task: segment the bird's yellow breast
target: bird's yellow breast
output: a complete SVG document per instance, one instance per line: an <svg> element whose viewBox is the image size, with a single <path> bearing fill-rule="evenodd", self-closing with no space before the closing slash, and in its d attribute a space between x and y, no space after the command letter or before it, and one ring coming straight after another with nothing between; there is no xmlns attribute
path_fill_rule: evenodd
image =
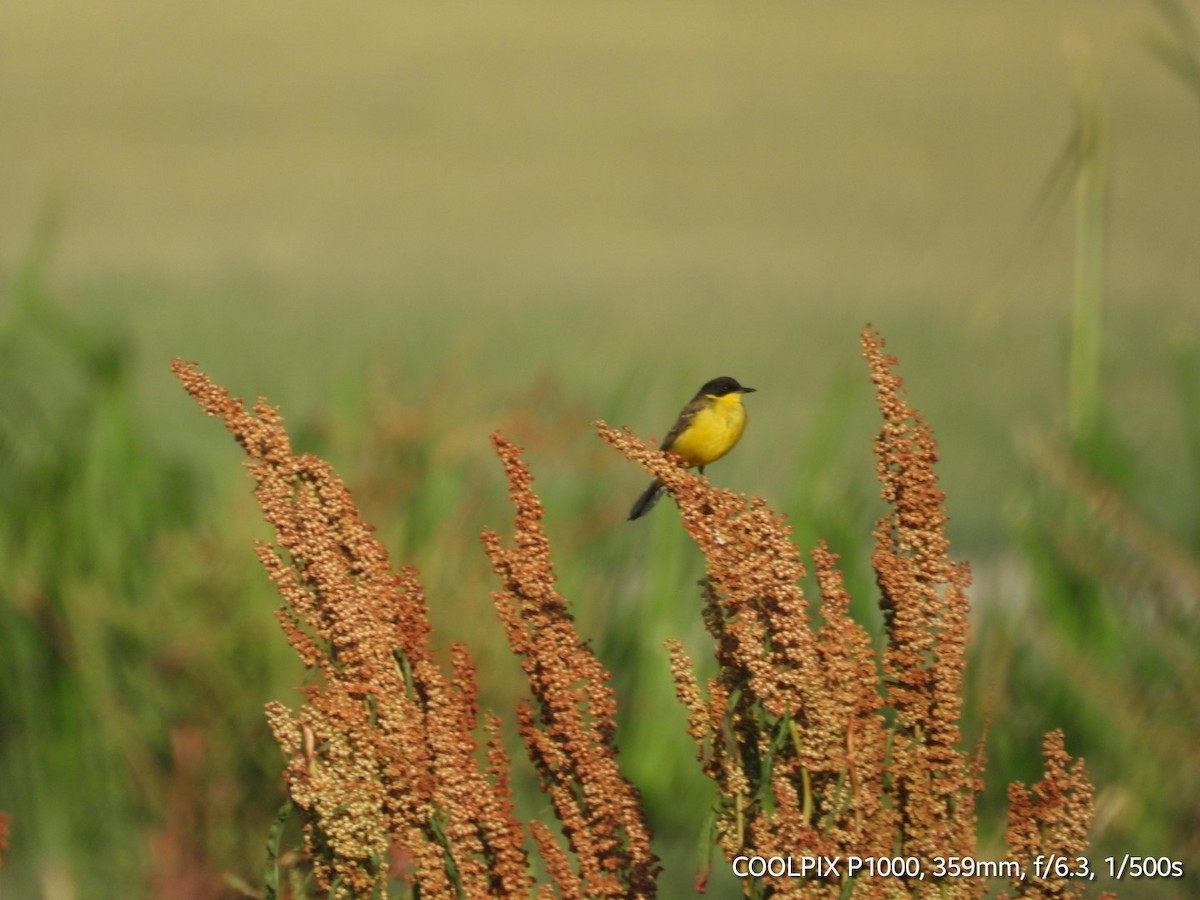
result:
<svg viewBox="0 0 1200 900"><path fill-rule="evenodd" d="M718 397L709 396L709 403L695 414L687 428L675 438L669 449L683 458L692 466L705 466L725 455L736 445L744 430L747 418L740 392Z"/></svg>

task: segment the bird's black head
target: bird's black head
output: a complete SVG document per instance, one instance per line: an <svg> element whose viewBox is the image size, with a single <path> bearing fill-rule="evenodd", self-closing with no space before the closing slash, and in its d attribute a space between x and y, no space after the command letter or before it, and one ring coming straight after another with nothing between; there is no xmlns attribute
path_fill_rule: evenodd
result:
<svg viewBox="0 0 1200 900"><path fill-rule="evenodd" d="M748 393L753 392L757 389L741 386L736 379L726 376L722 376L711 380L702 387L699 394L719 397L734 393Z"/></svg>

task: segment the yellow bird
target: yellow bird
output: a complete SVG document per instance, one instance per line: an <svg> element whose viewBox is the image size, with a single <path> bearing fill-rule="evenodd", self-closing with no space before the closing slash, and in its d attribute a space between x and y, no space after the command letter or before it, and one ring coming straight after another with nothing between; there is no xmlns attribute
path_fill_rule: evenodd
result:
<svg viewBox="0 0 1200 900"><path fill-rule="evenodd" d="M689 467L698 467L702 474L705 467L728 453L738 442L745 428L747 416L741 397L757 389L741 386L735 378L722 376L705 383L693 399L685 406L676 422L663 441L660 448L682 457ZM660 480L655 479L634 504L628 516L629 520L637 519L649 512L662 495L664 488Z"/></svg>

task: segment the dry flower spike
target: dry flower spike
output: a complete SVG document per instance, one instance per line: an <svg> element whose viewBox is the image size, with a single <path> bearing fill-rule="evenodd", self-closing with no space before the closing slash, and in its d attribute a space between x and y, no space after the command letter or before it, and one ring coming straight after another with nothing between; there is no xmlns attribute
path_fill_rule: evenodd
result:
<svg viewBox="0 0 1200 900"><path fill-rule="evenodd" d="M531 489L532 477L517 447L498 433L491 440L506 469L516 516L513 547L506 548L496 533L486 530L482 540L503 587L492 596L513 652L520 656L537 708L522 703L518 708L519 729L544 790L550 797L578 866L576 871L544 828L535 832L542 857L563 897L616 898L654 896L658 867L639 791L625 779L618 765L615 741L617 703L606 671L575 629L566 599L557 592L548 539L541 526L542 505Z"/></svg>
<svg viewBox="0 0 1200 900"><path fill-rule="evenodd" d="M875 443L878 476L890 511L876 523L874 560L887 643L879 659L866 632L849 614L850 601L834 554L822 543L812 553L823 625L815 631L801 584L806 574L785 522L762 504L717 488L629 433L599 423L600 436L661 480L680 508L682 523L706 558L704 621L714 641L718 673L702 691L680 641L668 644L679 698L689 713L689 730L717 794L717 838L730 862L739 856L915 858L925 873L935 871L935 857L977 857L975 800L982 787L983 750L969 757L959 746L970 570L949 558L944 499L933 468L938 456L931 428L904 400L900 379L878 333L868 328L861 338L884 423ZM746 887L747 896L809 897L842 896L848 887L861 896L983 897L986 887L982 873L939 880L890 871L861 871L848 885L845 868L802 878L766 875ZM1077 849L1091 824L1090 789L1081 765L1069 766L1060 742L1047 751L1047 778L1035 791L1040 796L1070 796L1074 802L1056 807L1016 802L1016 821L1032 828L1052 817L1057 827L1037 852ZM1014 859L1031 852L1017 826L1009 828ZM1056 885L1054 896L1075 896L1072 886ZM1029 884L1030 896L1043 896L1044 886Z"/></svg>
<svg viewBox="0 0 1200 900"><path fill-rule="evenodd" d="M269 704L266 716L287 760L286 778L289 795L301 812L307 849L320 890L334 897L386 896L389 875L413 881L425 897L528 895L531 885L521 827L514 816L508 790L507 759L493 742L485 772L477 763L474 667L464 647L453 648L453 677L447 680L433 660L427 645L430 629L423 592L413 569L391 570L386 551L362 520L346 487L323 459L293 453L278 412L260 400L251 411L191 365L176 360L172 369L207 414L219 416L246 451L258 503L275 532L274 545L259 544L258 555L285 602L277 616L290 643L316 677L303 691L307 702L295 713L278 703ZM390 873L392 859L406 860L405 871Z"/></svg>
<svg viewBox="0 0 1200 900"><path fill-rule="evenodd" d="M683 525L705 557L704 615L719 670L702 688L681 642L669 643L672 671L701 765L716 787L715 839L730 861L739 856L913 858L929 873L937 856L975 857L975 799L982 787L982 751L969 757L959 746L970 571L950 559L932 430L906 402L881 338L868 328L862 339L884 424L874 446L887 512L876 524L874 562L887 638L881 656L854 618L836 554L821 543L810 554L821 604L817 629L801 584L808 574L782 517L679 467L678 460L601 423L600 436L659 478L680 507ZM289 642L314 674L299 711L272 702L266 715L285 756L288 794L301 812L308 854L321 892L331 897L387 896L389 882L408 880L421 897L529 896L534 889L521 826L513 815L508 768L496 717L485 718L486 749L481 760L474 666L465 647L453 644L449 679L431 658L425 599L414 569L394 569L339 478L322 459L293 453L278 412L261 401L250 410L187 363L172 368L206 413L220 417L246 451L260 506L276 537L257 552L285 603L277 615ZM567 601L558 592L539 501L517 447L495 434L516 511L512 548L488 530L482 540L502 585L492 597L513 652L521 658L534 701L518 708L519 731L561 825L565 848L546 825L534 821L529 829L559 897L654 897L658 870L640 794L621 774L614 745L616 704L607 673L574 628ZM1047 736L1045 776L1030 792L1018 784L1010 788L1009 856L1028 865L1031 854L1082 854L1092 818L1092 790L1081 763L1066 755L1062 735ZM768 875L743 882L747 897L983 897L986 873L929 880L883 868L848 877L845 868L800 878ZM1080 897L1081 885L1050 877L1012 880L1019 896Z"/></svg>

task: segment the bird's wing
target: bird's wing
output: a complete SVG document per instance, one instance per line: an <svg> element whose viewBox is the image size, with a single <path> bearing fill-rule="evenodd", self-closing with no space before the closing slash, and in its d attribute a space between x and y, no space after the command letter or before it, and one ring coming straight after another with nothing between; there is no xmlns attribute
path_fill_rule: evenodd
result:
<svg viewBox="0 0 1200 900"><path fill-rule="evenodd" d="M678 419L661 444L661 450L670 450L677 437L688 428L697 413L705 406L706 398L702 396L693 400L682 410Z"/></svg>

